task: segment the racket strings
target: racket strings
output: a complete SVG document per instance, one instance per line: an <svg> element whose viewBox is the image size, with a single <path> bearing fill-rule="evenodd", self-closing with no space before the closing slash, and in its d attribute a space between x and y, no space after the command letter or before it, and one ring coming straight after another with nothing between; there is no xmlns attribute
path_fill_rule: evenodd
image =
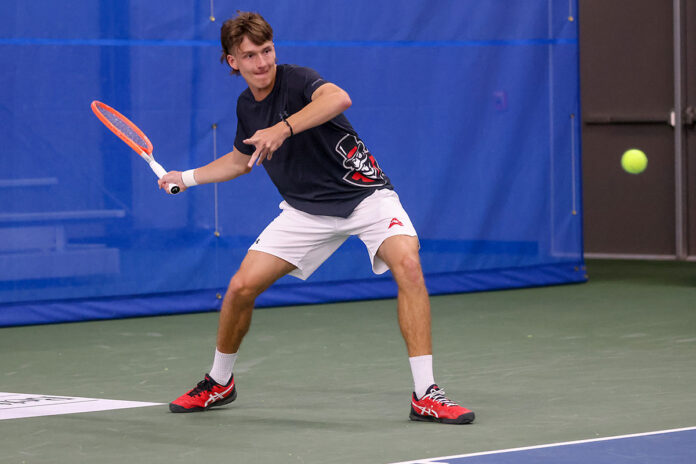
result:
<svg viewBox="0 0 696 464"><path fill-rule="evenodd" d="M129 125L116 115L108 111L99 108L100 113L119 131L126 137L139 146L144 150L147 150L148 146L148 142L144 139L136 132Z"/></svg>

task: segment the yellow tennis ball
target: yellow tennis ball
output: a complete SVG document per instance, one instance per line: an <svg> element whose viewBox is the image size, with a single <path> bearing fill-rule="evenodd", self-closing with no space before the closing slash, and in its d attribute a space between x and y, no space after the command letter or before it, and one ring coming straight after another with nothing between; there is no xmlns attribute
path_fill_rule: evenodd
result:
<svg viewBox="0 0 696 464"><path fill-rule="evenodd" d="M629 173L634 174L639 174L643 172L647 167L648 161L647 157L644 152L638 149L629 149L622 154L621 161L621 165L624 170Z"/></svg>

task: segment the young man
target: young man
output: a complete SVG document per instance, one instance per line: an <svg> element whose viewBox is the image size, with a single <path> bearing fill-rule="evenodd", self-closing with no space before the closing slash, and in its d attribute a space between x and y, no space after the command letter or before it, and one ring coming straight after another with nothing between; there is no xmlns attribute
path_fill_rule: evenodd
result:
<svg viewBox="0 0 696 464"><path fill-rule="evenodd" d="M263 165L282 196L281 213L261 234L251 247L230 283L222 304L213 368L197 386L169 404L172 412L201 411L234 401L237 395L233 375L233 368L241 342L250 327L255 298L281 277L288 273L304 280L351 235L358 235L367 247L375 274L391 270L398 287L398 320L406 344L415 385L410 414L412 420L460 424L473 422L475 413L450 401L433 381L429 299L419 261L419 244L416 233L389 180L342 112L352 105L349 95L337 86L324 80L312 69L289 65L277 65L271 27L259 14L239 12L238 16L225 22L221 29L222 60L246 80L248 87L237 99L238 127L233 151L205 166L183 172L172 171L159 180L160 189L174 183L185 188L200 184L227 181L249 172L254 165Z"/></svg>

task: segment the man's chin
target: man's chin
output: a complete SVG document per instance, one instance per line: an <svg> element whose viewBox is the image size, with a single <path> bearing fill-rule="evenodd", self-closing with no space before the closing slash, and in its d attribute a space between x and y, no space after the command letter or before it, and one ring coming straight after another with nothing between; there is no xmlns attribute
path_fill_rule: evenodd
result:
<svg viewBox="0 0 696 464"><path fill-rule="evenodd" d="M268 87L272 84L273 80L271 77L270 73L266 73L262 75L254 75L253 79L254 85L258 88L264 89Z"/></svg>

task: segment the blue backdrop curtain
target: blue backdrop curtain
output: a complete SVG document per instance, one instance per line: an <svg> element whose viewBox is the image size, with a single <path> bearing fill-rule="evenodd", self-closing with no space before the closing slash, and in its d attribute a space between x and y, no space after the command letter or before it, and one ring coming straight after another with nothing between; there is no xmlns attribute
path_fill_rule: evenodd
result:
<svg viewBox="0 0 696 464"><path fill-rule="evenodd" d="M234 1L132 0L52 2L11 0L0 3L0 131L0 326L218 309L228 281L258 233L278 214L279 195L261 168L227 184L200 186L174 197L158 191L153 174L142 161L95 118L88 107L92 100L101 100L129 116L153 141L156 157L166 168L182 170L203 165L232 150L236 126L235 103L245 84L220 63L219 31L223 20L240 10L259 11L274 27L278 62L307 65L349 92L354 103L346 114L395 186L420 235L423 266L430 291L436 294L584 281L580 180L578 34L575 0L407 0L375 2L366 0ZM262 306L392 297L397 291L389 275L373 276L364 245L352 238L305 283L286 276L257 300Z"/></svg>

